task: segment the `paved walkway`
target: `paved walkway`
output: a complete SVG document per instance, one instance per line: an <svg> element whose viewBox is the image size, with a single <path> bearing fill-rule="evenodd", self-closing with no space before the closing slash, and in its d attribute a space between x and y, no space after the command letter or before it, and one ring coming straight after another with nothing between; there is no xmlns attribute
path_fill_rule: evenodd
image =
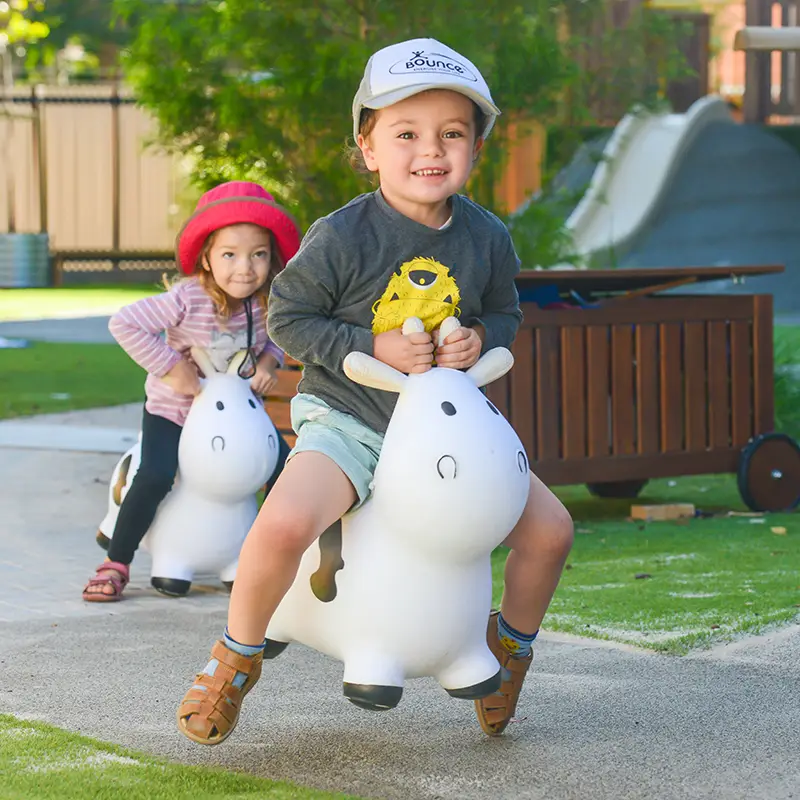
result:
<svg viewBox="0 0 800 800"><path fill-rule="evenodd" d="M86 317L0 322L0 337L26 339L34 341L88 343L111 343L115 341L108 330L108 316Z"/></svg>
<svg viewBox="0 0 800 800"><path fill-rule="evenodd" d="M0 448L0 497L3 513L0 550L0 711L48 721L66 728L185 762L212 764L372 798L482 800L488 797L610 800L708 798L723 800L781 800L800 797L800 627L681 659L658 656L629 648L544 634L520 703L520 718L501 739L491 740L480 733L470 704L451 699L430 680L410 681L400 707L384 714L364 713L342 698L340 664L296 645L267 667L260 686L247 699L238 731L223 746L206 749L188 742L175 731L174 710L224 624L228 597L214 576L201 577L190 597L171 601L149 588L147 554L137 555L127 599L120 604L90 605L80 601L80 588L103 554L94 542L96 526L106 509L107 482L117 454ZM139 408L133 406L51 416L46 423L99 429L135 425Z"/></svg>

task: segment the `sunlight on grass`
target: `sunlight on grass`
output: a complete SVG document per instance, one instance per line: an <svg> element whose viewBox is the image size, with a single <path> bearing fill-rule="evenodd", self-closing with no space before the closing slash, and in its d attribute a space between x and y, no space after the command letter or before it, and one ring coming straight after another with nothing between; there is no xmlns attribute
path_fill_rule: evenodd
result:
<svg viewBox="0 0 800 800"><path fill-rule="evenodd" d="M546 629L630 643L663 652L679 654L742 634L759 632L771 625L790 622L800 614L800 515L793 513L758 516L719 516L675 522L636 523L626 519L632 501L606 501L592 498L584 487L562 487L556 491L575 518L575 544L562 579L544 623ZM723 475L652 481L636 503L692 502L705 511L744 511L733 476ZM502 548L494 554L495 602L499 602L505 552Z"/></svg>
<svg viewBox="0 0 800 800"><path fill-rule="evenodd" d="M125 305L163 290L161 286L155 282L151 284L119 284L108 286L85 286L29 289L0 289L0 321L5 321L67 317L109 315Z"/></svg>
<svg viewBox="0 0 800 800"><path fill-rule="evenodd" d="M49 725L24 721L9 715L0 715L0 773L3 777L0 795L4 800L114 800L123 797L127 800L233 800L244 798L264 798L268 800L341 800L352 796L309 789L219 769L173 764L61 730Z"/></svg>

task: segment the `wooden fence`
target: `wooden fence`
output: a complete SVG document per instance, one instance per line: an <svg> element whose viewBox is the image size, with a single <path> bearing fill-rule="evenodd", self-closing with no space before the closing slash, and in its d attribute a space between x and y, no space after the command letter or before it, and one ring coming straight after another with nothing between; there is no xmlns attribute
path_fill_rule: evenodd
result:
<svg viewBox="0 0 800 800"><path fill-rule="evenodd" d="M112 85L88 86L17 88L5 94L0 105L0 232L48 232L52 251L68 258L73 251L170 253L185 209L180 208L185 185L178 160L148 145L154 135L154 123L144 110L137 107L129 93ZM76 271L110 271L113 267L109 261L72 261L64 269Z"/></svg>

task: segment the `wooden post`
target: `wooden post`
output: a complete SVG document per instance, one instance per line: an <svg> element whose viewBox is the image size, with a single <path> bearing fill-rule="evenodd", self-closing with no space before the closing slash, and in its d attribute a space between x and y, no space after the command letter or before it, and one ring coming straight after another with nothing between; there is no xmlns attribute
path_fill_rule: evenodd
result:
<svg viewBox="0 0 800 800"><path fill-rule="evenodd" d="M770 114L772 105L771 90L771 54L767 52L756 52L746 51L745 58L745 72L744 121L748 123L757 123L764 122ZM750 26L769 26L771 22L771 8L768 0L746 0L745 13L745 25Z"/></svg>
<svg viewBox="0 0 800 800"><path fill-rule="evenodd" d="M32 85L31 90L32 134L34 170L38 185L40 222L40 233L48 233L47 178L46 173L46 158L42 114L42 106L36 92L36 87Z"/></svg>
<svg viewBox="0 0 800 800"><path fill-rule="evenodd" d="M112 131L112 250L117 253L120 249L121 179L120 126L119 120L120 114L120 107L119 86L116 79L113 84L111 99Z"/></svg>

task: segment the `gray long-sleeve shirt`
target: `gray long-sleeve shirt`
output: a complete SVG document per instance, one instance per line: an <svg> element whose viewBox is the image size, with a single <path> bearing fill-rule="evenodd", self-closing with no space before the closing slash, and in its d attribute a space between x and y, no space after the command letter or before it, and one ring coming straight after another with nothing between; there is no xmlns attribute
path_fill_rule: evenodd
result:
<svg viewBox="0 0 800 800"><path fill-rule="evenodd" d="M384 433L398 396L394 394L363 387L349 380L343 372L342 361L351 350L373 354L373 335L402 326L408 316L420 317L430 332L447 316L456 315L465 326L480 323L486 330L484 350L512 344L522 318L515 281L520 263L505 225L495 216L464 196L453 195L451 224L439 231L420 224L391 209L379 191L359 196L340 209L312 224L296 255L273 281L269 302L268 323L270 339L305 366L299 390L317 396L336 409L351 414L373 429Z"/></svg>

